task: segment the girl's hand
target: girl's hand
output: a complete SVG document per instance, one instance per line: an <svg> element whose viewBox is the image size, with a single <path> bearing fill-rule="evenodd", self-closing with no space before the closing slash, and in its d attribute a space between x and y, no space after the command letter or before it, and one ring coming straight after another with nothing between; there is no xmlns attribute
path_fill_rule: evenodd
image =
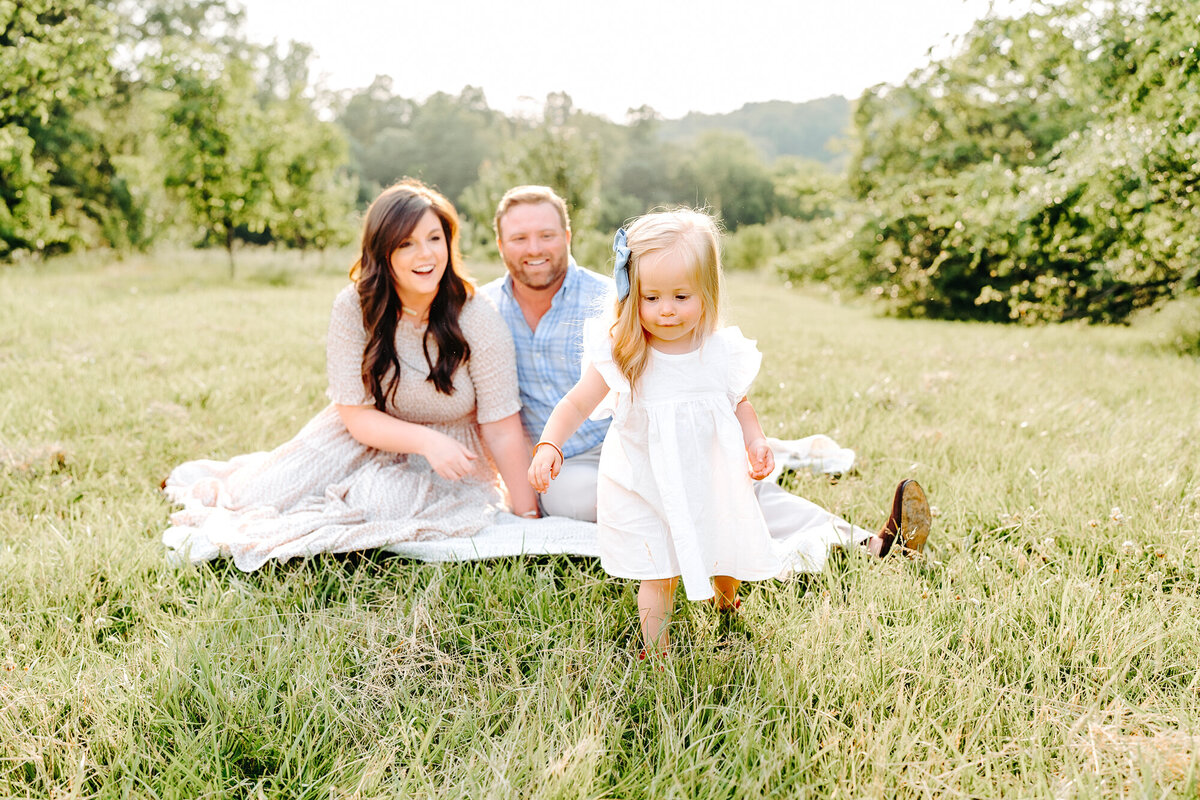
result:
<svg viewBox="0 0 1200 800"><path fill-rule="evenodd" d="M757 438L747 446L747 453L750 466L749 473L753 480L760 480L766 477L773 471L775 464L773 454L765 438Z"/></svg>
<svg viewBox="0 0 1200 800"><path fill-rule="evenodd" d="M529 484L539 493L547 492L551 480L557 477L561 468L561 461L555 448L548 446L541 446L535 451L528 473Z"/></svg>
<svg viewBox="0 0 1200 800"><path fill-rule="evenodd" d="M426 458L436 473L445 479L455 481L470 475L474 470L473 462L478 458L477 454L452 437L428 428L429 440L419 453Z"/></svg>

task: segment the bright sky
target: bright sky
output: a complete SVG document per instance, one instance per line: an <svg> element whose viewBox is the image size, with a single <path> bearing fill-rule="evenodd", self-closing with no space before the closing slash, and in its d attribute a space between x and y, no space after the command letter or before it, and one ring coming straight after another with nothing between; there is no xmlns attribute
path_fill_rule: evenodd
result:
<svg viewBox="0 0 1200 800"><path fill-rule="evenodd" d="M626 109L648 103L669 119L691 112L724 113L749 102L773 100L804 101L838 93L854 99L868 85L899 82L913 69L926 63L931 47L936 56L950 52L954 38L968 31L975 19L986 14L991 0L572 0L433 0L423 3L395 0L244 0L248 37L260 43L302 41L316 49L311 75L327 89L366 88L378 73L392 76L395 94L419 100L438 90L457 95L465 85L481 86L491 107L510 113L539 114L547 92L567 91L576 107L624 122ZM996 9L1009 15L1028 9L1032 0L995 0Z"/></svg>

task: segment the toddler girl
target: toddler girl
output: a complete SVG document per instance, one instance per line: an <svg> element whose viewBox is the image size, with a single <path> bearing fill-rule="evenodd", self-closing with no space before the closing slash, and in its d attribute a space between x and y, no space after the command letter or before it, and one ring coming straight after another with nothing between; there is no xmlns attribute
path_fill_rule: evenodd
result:
<svg viewBox="0 0 1200 800"><path fill-rule="evenodd" d="M612 576L639 579L638 606L646 653L665 653L668 644L667 623L677 582L681 577L689 600L712 599L720 610L733 610L740 581L772 578L784 570L784 561L770 537L750 480L766 477L774 467L773 457L746 391L760 368L761 353L736 327L720 327L721 270L716 222L705 213L684 209L645 215L617 233L615 244L617 297L614 319L585 322L583 376L554 409L535 449L528 480L543 493L562 465L561 444L603 403L598 415L614 414L600 457L597 510L602 567Z"/></svg>

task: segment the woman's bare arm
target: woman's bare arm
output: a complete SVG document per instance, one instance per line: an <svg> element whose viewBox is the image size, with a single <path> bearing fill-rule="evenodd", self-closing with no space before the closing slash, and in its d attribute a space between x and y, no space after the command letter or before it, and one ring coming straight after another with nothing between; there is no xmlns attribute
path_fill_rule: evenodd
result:
<svg viewBox="0 0 1200 800"><path fill-rule="evenodd" d="M472 462L479 456L454 438L426 426L401 420L370 406L357 406L336 404L336 408L343 423L352 437L362 445L389 452L418 454L425 457L436 473L449 480L457 480L471 473L474 469Z"/></svg>

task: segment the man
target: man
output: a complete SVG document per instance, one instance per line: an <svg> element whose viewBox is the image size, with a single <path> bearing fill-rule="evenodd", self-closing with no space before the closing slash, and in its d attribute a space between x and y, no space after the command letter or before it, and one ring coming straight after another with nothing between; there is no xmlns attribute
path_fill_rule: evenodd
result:
<svg viewBox="0 0 1200 800"><path fill-rule="evenodd" d="M612 302L613 283L609 278L577 266L570 254L570 224L565 202L548 187L524 186L511 189L502 199L494 221L498 247L509 275L485 285L482 290L493 299L511 330L516 348L523 424L532 441L536 441L553 408L579 379L583 320L602 312L604 304ZM540 497L543 514L596 521L596 484L600 450L609 422L588 420L563 447L565 462L551 489Z"/></svg>
<svg viewBox="0 0 1200 800"><path fill-rule="evenodd" d="M519 186L509 190L499 202L494 220L497 245L508 274L481 288L495 302L512 333L516 348L522 422L531 441L537 441L553 408L580 378L582 321L599 314L614 300L612 279L578 266L570 254L571 229L565 201L546 186ZM899 533L900 545L920 550L929 529L929 509L922 490L913 480L898 485L888 521L878 535L854 526L802 498L792 495L773 483L758 481L754 487L772 536L800 549L817 570L822 567L830 547L864 544L874 554L885 555ZM596 490L600 449L609 422L589 420L562 446L564 461L559 476L540 500L543 514L592 521L596 520Z"/></svg>

